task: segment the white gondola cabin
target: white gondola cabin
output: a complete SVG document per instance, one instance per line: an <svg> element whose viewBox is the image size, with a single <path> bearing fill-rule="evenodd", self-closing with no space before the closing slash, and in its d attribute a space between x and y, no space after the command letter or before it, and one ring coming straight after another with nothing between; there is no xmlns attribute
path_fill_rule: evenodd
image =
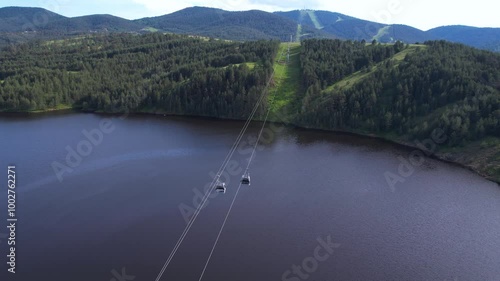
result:
<svg viewBox="0 0 500 281"><path fill-rule="evenodd" d="M216 186L215 191L221 193L225 193L226 191L226 184L223 182L218 181Z"/></svg>
<svg viewBox="0 0 500 281"><path fill-rule="evenodd" d="M250 173L248 172L246 172L242 177L241 183L246 185L250 185Z"/></svg>

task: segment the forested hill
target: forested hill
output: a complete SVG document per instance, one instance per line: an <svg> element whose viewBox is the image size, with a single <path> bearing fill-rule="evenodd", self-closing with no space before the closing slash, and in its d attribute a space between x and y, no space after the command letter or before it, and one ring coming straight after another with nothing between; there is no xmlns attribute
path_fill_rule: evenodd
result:
<svg viewBox="0 0 500 281"><path fill-rule="evenodd" d="M500 28L479 28L467 26L445 26L443 27L435 28L428 31L426 33L437 38L441 38L450 41L455 42L459 42L467 45L472 46L479 48L484 49L500 52Z"/></svg>
<svg viewBox="0 0 500 281"><path fill-rule="evenodd" d="M279 42L275 41L261 41L242 43L233 43L222 41L209 41L177 35L164 35L156 33L142 36L130 35L91 36L68 40L41 42L8 47L6 51L0 53L0 111L22 111L45 110L53 108L72 107L87 111L122 112L156 112L229 118L243 118L248 115L264 88L271 75L273 62Z"/></svg>
<svg viewBox="0 0 500 281"><path fill-rule="evenodd" d="M442 41L427 42L425 46L411 46L400 43L393 45L378 45L368 46L358 43L324 40L311 40L304 42L302 61L304 86L307 90L301 117L304 124L331 129L358 129L375 132L395 132L400 135L408 135L415 138L427 137L435 128L441 128L449 134L451 144L458 145L488 136L500 137L500 55Z"/></svg>
<svg viewBox="0 0 500 281"><path fill-rule="evenodd" d="M448 143L440 149L448 149L449 159L468 165L500 181L500 55L445 41L428 41L425 45L383 44L335 40L307 40L293 46L290 66L276 64L276 55L286 48L277 41L230 42L185 36L154 33L140 36L125 34L85 36L68 40L37 42L10 47L0 53L0 111L31 111L64 108L74 108L86 111L119 112L144 112L245 119L272 76L273 67L279 70L285 82L272 79L279 106L270 107L291 123L304 127L372 134L402 142L428 139L436 128L446 132ZM259 114L271 106L266 99Z"/></svg>
<svg viewBox="0 0 500 281"><path fill-rule="evenodd" d="M443 41L431 41L423 45L407 45L400 43L393 45L370 45L354 42L334 40L309 40L304 42L301 62L302 66L303 86L307 90L296 123L306 127L361 132L385 136L387 138L405 142L428 139L436 129L444 131L447 139L446 147L440 147L444 155L447 151L449 159L468 165L500 181L500 54L493 53Z"/></svg>

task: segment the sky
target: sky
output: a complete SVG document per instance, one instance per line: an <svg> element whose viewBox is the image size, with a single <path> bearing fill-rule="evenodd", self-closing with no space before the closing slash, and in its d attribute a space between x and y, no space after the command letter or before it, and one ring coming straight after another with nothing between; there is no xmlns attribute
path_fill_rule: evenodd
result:
<svg viewBox="0 0 500 281"><path fill-rule="evenodd" d="M332 11L367 20L389 24L406 24L423 30L427 30L439 26L460 24L481 27L500 27L500 17L495 2L491 0L459 1L441 0L286 0L282 1L272 0L213 0L209 1L191 0L84 0L1 0L0 6L14 6L41 7L69 17L93 14L110 14L129 19L136 19L144 17L150 17L168 14L187 7L198 6L211 7L234 11L257 9L271 12L276 11L286 11L298 9L308 9Z"/></svg>

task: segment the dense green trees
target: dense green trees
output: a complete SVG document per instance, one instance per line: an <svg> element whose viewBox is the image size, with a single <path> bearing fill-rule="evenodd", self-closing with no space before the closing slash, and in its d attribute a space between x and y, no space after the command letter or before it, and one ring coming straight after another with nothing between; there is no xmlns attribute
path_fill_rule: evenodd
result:
<svg viewBox="0 0 500 281"><path fill-rule="evenodd" d="M175 114L184 114L220 117L243 118L248 114L270 77L272 70L272 59L276 56L278 41L260 41L244 43L235 43L201 39L175 35L150 34L142 36L121 34L105 36L88 36L70 40L46 42L36 42L10 47L0 53L0 109L9 111L42 110L63 104L70 105L89 111L121 112L126 111L157 111Z"/></svg>
<svg viewBox="0 0 500 281"><path fill-rule="evenodd" d="M304 80L303 80L305 88L307 88L318 82L323 89L328 86L355 72L373 65L391 57L396 53L401 51L405 46L399 42L397 44L389 46L375 45L368 47L364 42L354 41L328 40L322 40L315 39L311 40L307 40L303 42L303 52L301 56L301 60Z"/></svg>
<svg viewBox="0 0 500 281"><path fill-rule="evenodd" d="M270 80L278 48L278 41L230 42L156 33L142 36L126 34L86 36L69 40L43 42L39 41L9 47L0 53L0 111L42 110L63 105L73 106L86 111L123 112L154 112L227 118L246 118ZM393 133L405 138L427 138L433 129L442 128L447 134L451 145L456 145L490 136L500 137L500 55L442 41L432 41L419 46L406 46L399 42L392 45L349 41L312 39L303 42L301 58L302 85L307 93L297 93L297 103L303 106L295 116L295 123L308 127L376 133ZM259 114L268 107L265 103Z"/></svg>
<svg viewBox="0 0 500 281"><path fill-rule="evenodd" d="M411 48L402 44L369 46L355 42L332 40L313 40L305 42L303 52L303 82L308 88L299 122L308 126L332 129L357 130L388 133L393 132L413 138L428 137L433 129L440 128L446 131L451 145L461 144L467 141L476 140L488 135L500 137L500 55L442 41L426 42L425 46ZM352 85L341 79L356 72L355 79L351 79ZM405 56L400 58L390 57L400 52ZM345 82L343 86L335 86Z"/></svg>

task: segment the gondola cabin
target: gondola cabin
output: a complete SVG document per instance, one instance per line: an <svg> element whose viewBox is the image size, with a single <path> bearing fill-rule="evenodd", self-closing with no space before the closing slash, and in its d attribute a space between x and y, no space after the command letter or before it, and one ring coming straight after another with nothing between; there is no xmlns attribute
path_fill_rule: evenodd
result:
<svg viewBox="0 0 500 281"><path fill-rule="evenodd" d="M218 182L216 186L215 191L221 193L225 193L226 191L226 184L223 182Z"/></svg>
<svg viewBox="0 0 500 281"><path fill-rule="evenodd" d="M245 173L242 177L241 183L246 185L250 185L250 175L249 173Z"/></svg>

